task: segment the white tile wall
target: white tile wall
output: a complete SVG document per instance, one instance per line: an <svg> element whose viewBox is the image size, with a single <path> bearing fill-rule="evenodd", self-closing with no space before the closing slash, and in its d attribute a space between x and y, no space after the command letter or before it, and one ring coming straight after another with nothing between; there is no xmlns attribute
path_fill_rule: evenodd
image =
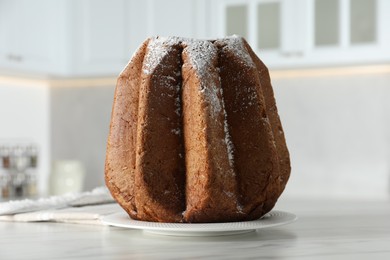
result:
<svg viewBox="0 0 390 260"><path fill-rule="evenodd" d="M315 196L345 197L352 198L388 198L390 193L389 184L390 176L389 157L390 137L389 139L390 111L388 104L390 99L390 74L373 74L367 75L327 76L319 77L299 77L273 78L273 84L282 120L290 150L293 170L285 196L296 196L300 197Z"/></svg>
<svg viewBox="0 0 390 260"><path fill-rule="evenodd" d="M53 160L62 160L66 159L79 160L83 163L86 169L86 179L84 187L87 190L104 184L104 168L106 145L109 127L115 85L111 86L75 87L55 87L51 88L51 140L52 156Z"/></svg>
<svg viewBox="0 0 390 260"><path fill-rule="evenodd" d="M39 189L42 193L46 192L46 184L49 170L50 152L50 145L48 136L50 136L49 119L50 114L49 99L49 88L47 84L41 83L30 84L28 85L22 83L8 82L0 81L0 143L10 144L21 143L34 143L38 145L39 151L38 165L39 179Z"/></svg>

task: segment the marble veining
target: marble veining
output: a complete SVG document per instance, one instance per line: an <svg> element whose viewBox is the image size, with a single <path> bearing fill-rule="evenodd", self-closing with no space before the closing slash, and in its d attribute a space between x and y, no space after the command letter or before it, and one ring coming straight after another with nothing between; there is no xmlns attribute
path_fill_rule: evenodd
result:
<svg viewBox="0 0 390 260"><path fill-rule="evenodd" d="M45 223L18 223L0 222L0 259L123 259L300 259L390 259L390 201L375 202L319 201L295 201L281 200L275 209L292 212L298 216L298 221L288 225L259 231L241 235L217 237L177 237L154 235L135 230L112 227L75 224Z"/></svg>

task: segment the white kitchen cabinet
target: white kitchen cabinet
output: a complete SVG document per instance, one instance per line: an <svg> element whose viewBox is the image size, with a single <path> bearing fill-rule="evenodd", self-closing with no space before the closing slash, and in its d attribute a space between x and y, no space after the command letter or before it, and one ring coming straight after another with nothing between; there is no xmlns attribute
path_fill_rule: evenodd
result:
<svg viewBox="0 0 390 260"><path fill-rule="evenodd" d="M209 4L207 0L150 0L140 1L134 0L128 2L127 11L128 9L127 24L128 37L126 39L126 45L131 50L127 56L129 58L137 47L148 37L157 35L162 36L175 36L197 38L209 38L211 30L210 25L211 21L210 16Z"/></svg>
<svg viewBox="0 0 390 260"><path fill-rule="evenodd" d="M47 0L0 0L0 69L14 72L55 76L74 76L110 74L118 72L125 62L124 54L125 46L125 0L104 1L100 0L96 1L89 0L75 1L59 0L55 1Z"/></svg>
<svg viewBox="0 0 390 260"><path fill-rule="evenodd" d="M216 37L223 37L227 35L237 34L246 38L253 48L270 67L279 67L291 59L301 58L305 50L305 38L307 31L305 24L306 7L303 3L307 0L284 1L286 0L221 0L212 2L212 8L215 14L212 18L212 34Z"/></svg>
<svg viewBox="0 0 390 260"><path fill-rule="evenodd" d="M32 72L42 72L55 73L58 69L56 66L60 54L63 37L60 32L61 20L64 14L63 6L63 2L59 2L47 0L32 1L24 0L0 0L0 67L12 70L16 70Z"/></svg>
<svg viewBox="0 0 390 260"><path fill-rule="evenodd" d="M270 68L287 68L355 64L381 63L390 61L390 35L386 30L390 25L390 1L384 0L254 0L220 0L213 2L212 9L216 11L213 18L212 34L221 37L226 35L237 34L242 35L247 38L251 45Z"/></svg>
<svg viewBox="0 0 390 260"><path fill-rule="evenodd" d="M118 74L127 62L126 53L128 47L126 45L126 38L130 36L127 31L126 16L128 11L126 1L124 0L113 0L109 1L101 0L83 0L81 1L72 1L68 2L68 13L66 23L68 27L66 31L68 37L67 48L66 52L68 56L66 61L67 65L67 69L64 74L67 76L78 76L76 77L99 75L114 75Z"/></svg>
<svg viewBox="0 0 390 260"><path fill-rule="evenodd" d="M206 38L208 34L209 19L206 0L195 1L191 0L149 0L143 1L127 0L59 0L55 1L45 0L0 0L0 70L34 73L51 76L77 77L103 75L117 75L124 67L137 47L149 36L156 35L167 36L171 35Z"/></svg>
<svg viewBox="0 0 390 260"><path fill-rule="evenodd" d="M288 68L356 64L382 63L390 61L390 34L386 31L390 24L390 1L386 0L186 0L147 0L143 1L131 0L78 0L34 0L0 0L0 70L34 73L51 76L74 77L116 75L122 70L135 50L146 37L153 35L172 35L201 38L213 38L236 34L246 37L251 45L270 68Z"/></svg>
<svg viewBox="0 0 390 260"><path fill-rule="evenodd" d="M308 37L309 40L305 50L304 64L313 65L328 65L361 64L382 63L390 61L390 38L387 29L390 25L390 18L388 14L390 10L390 1L384 0L333 0L329 1L319 0L308 1L309 18L315 20L311 22L312 26L309 30ZM318 17L320 13L323 13L322 17Z"/></svg>

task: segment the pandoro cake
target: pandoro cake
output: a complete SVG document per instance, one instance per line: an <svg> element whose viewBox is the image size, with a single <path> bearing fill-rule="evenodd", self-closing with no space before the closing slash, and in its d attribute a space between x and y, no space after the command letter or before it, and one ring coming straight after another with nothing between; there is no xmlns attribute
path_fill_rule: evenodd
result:
<svg viewBox="0 0 390 260"><path fill-rule="evenodd" d="M267 68L242 37L233 36L215 40L200 40L175 37L150 37L140 46L118 78L115 94L106 153L105 176L106 185L115 199L132 219L159 222L221 222L244 221L258 219L272 209L284 189L290 174L290 159Z"/></svg>

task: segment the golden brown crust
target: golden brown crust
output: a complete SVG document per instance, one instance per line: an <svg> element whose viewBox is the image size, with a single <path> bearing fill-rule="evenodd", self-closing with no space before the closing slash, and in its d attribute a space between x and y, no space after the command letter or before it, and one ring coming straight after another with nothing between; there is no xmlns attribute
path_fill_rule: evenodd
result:
<svg viewBox="0 0 390 260"><path fill-rule="evenodd" d="M179 43L168 44L162 41L159 47L164 54L160 57L161 61L152 68L145 62L142 69L142 82L140 86L137 129L136 166L135 189L135 201L137 208L137 219L164 222L177 222L181 220L181 213L185 210L184 191L185 177L183 144L181 131L182 127L180 98L181 90L181 47ZM145 60L153 59L149 44Z"/></svg>
<svg viewBox="0 0 390 260"><path fill-rule="evenodd" d="M267 189L266 194L268 194L268 198L264 206L263 213L264 214L271 210L274 206L278 198L282 193L286 185L290 175L291 169L290 158L281 121L279 117L271 81L267 67L263 63L254 52L246 41L242 39L249 54L256 65L260 82L261 88L263 92L266 106L267 114L269 118L279 158L280 170L280 178L273 180L277 183L273 184L279 189L275 189L271 186Z"/></svg>
<svg viewBox="0 0 390 260"><path fill-rule="evenodd" d="M113 196L132 218L137 218L137 213L135 205L134 190L135 164L136 137L138 114L138 98L139 86L141 82L141 69L149 39L147 39L140 47L134 55L128 65L120 75L117 82L111 118L110 131L108 138L107 146L105 170L105 178L106 184Z"/></svg>
<svg viewBox="0 0 390 260"><path fill-rule="evenodd" d="M267 69L242 38L234 37L213 41L200 41L174 37L164 38L155 37L145 41L118 79L115 95L107 149L105 176L107 185L113 196L133 219L164 222L224 222L256 219L271 210L286 185L290 172L290 161Z"/></svg>
<svg viewBox="0 0 390 260"><path fill-rule="evenodd" d="M206 40L195 45L190 45L184 48L183 55L183 65L182 69L185 80L183 84L183 122L186 164L186 210L184 216L184 222L201 222L234 221L244 216L237 211L237 189L233 165L229 165L228 148L225 141L226 135L224 122L225 114L221 85L218 70L218 49L212 44Z"/></svg>
<svg viewBox="0 0 390 260"><path fill-rule="evenodd" d="M279 161L269 120L256 66L243 48L241 38L236 38L217 41L216 42L220 47L219 60L220 72L223 89L229 128L234 146L234 156L235 170L238 177L239 191L240 195L239 200L247 219L257 219L262 215L258 208L262 208L266 200L267 193L265 189L277 189L274 184L270 185L270 181L278 177L280 173L279 168ZM267 190L270 192L275 192L272 190Z"/></svg>

